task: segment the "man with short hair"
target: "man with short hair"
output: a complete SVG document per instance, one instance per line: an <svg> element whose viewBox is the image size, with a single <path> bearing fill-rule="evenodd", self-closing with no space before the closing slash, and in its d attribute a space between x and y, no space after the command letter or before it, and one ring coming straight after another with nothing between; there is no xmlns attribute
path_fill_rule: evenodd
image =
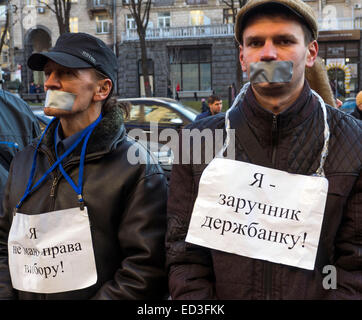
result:
<svg viewBox="0 0 362 320"><path fill-rule="evenodd" d="M219 96L215 95L212 95L208 97L208 105L209 109L199 114L195 119L195 121L205 118L209 116L217 114L221 112L222 108L222 100Z"/></svg>
<svg viewBox="0 0 362 320"><path fill-rule="evenodd" d="M100 39L85 33L65 33L59 37L54 48L47 52L31 54L27 65L34 70L45 71L45 89L47 94L44 111L46 115L54 117L38 142L16 155L11 167L4 198L4 212L0 217L0 299L105 299L109 300L163 298L168 291L164 269L164 235L166 227L165 214L167 190L166 178L160 167L147 150L126 134L122 119L128 110L111 95L115 90L114 86L117 74L117 59L112 50ZM136 148L140 160L138 164L130 163L128 152Z"/></svg>
<svg viewBox="0 0 362 320"><path fill-rule="evenodd" d="M225 130L229 139L224 139L224 146L211 162L174 164L172 171L168 204L168 228L166 239L170 294L173 299L362 299L362 224L362 179L361 175L362 157L361 123L350 116L326 104L316 93L312 92L305 78L305 67L312 67L318 53L318 26L312 8L300 0L249 0L236 17L235 36L240 45L240 60L243 71L248 74L250 82L244 86L225 116L220 114L192 124L187 128L192 130L211 129L216 134L216 130ZM235 150L235 158L225 158L225 152L230 148ZM201 150L214 144L205 138ZM187 155L182 154L182 159L188 159ZM200 159L206 158L203 152ZM232 132L235 138L233 145Z"/></svg>

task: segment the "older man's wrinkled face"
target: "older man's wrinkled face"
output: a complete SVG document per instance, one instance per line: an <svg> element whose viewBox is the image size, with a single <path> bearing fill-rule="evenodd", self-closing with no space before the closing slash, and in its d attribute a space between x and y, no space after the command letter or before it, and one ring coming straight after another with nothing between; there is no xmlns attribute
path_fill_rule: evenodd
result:
<svg viewBox="0 0 362 320"><path fill-rule="evenodd" d="M78 113L83 112L89 108L97 91L98 83L96 79L94 70L92 68L86 69L78 69L68 68L60 65L49 59L44 68L45 78L46 80L44 84L45 90L56 90L70 93L76 96L71 110L64 110L57 108L45 108L44 113L51 116L65 116Z"/></svg>
<svg viewBox="0 0 362 320"><path fill-rule="evenodd" d="M304 83L304 77L305 67L311 67L313 64L318 51L318 47L315 40L309 44L305 44L303 28L299 22L295 20L282 17L257 16L250 19L243 33L243 44L240 48L240 59L243 71L250 75L250 64L258 62L279 61L291 61L293 64L293 72L291 81L287 82L273 82L275 83L264 82L253 84L253 88L260 94L266 95L274 95L280 93L292 92L302 87Z"/></svg>

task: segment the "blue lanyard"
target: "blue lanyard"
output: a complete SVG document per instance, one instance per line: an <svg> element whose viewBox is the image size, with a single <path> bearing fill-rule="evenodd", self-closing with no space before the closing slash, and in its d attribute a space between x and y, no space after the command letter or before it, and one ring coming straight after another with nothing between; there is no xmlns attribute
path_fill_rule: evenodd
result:
<svg viewBox="0 0 362 320"><path fill-rule="evenodd" d="M17 149L19 149L19 145L15 142L16 143L12 142L0 141L0 144L4 144L10 146L8 147L13 147Z"/></svg>
<svg viewBox="0 0 362 320"><path fill-rule="evenodd" d="M59 159L58 157L56 148L55 144L56 159L57 158L56 162L49 168L33 187L31 187L33 180L35 172L38 149L42 140L50 125L54 120L56 118L53 118L44 131L37 145L36 149L34 153L33 161L31 171L26 190L23 196L16 207L17 209L21 206L23 202L29 195L32 192L38 187L53 170L58 166L63 175L71 185L77 194L80 202L83 203L83 199L81 195L82 189L84 166L86 149L87 143L91 134L94 129L102 119L102 114L100 114L96 121L89 126L84 130L82 134L64 153ZM83 141L80 161L80 165L78 181L78 186L76 186L72 180L64 170L61 163L78 145L85 137L84 143ZM55 132L55 136L56 138L57 129ZM57 127L58 130L59 123Z"/></svg>

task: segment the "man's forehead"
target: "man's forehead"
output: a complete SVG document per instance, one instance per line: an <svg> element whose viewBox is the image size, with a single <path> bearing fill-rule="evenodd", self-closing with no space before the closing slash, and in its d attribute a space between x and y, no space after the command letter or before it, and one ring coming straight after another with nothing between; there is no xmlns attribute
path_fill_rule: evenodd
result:
<svg viewBox="0 0 362 320"><path fill-rule="evenodd" d="M52 69L57 68L61 68L72 69L61 65L50 59L48 59L45 64L44 66L44 70L46 67L47 69L52 68Z"/></svg>
<svg viewBox="0 0 362 320"><path fill-rule="evenodd" d="M292 17L290 17L283 15L272 16L260 14L261 15L255 15L249 18L245 24L244 32L246 31L245 30L253 26L254 25L262 23L266 23L278 25L283 26L290 26L288 25L299 26L301 30L302 29L302 25L300 21Z"/></svg>
<svg viewBox="0 0 362 320"><path fill-rule="evenodd" d="M50 59L48 59L44 66L44 71L47 70L55 70L53 69L60 70L71 70L77 72L75 71L87 70L91 70L94 68L72 68L64 66Z"/></svg>
<svg viewBox="0 0 362 320"><path fill-rule="evenodd" d="M253 17L247 24L243 32L243 38L254 37L264 37L272 33L276 33L273 35L278 36L292 37L296 38L296 34L300 32L300 35L304 35L302 26L299 22L292 19L285 19L281 17L270 18L262 17ZM275 25L275 28L271 27L272 28L265 29L265 27L261 28L257 28L257 24L266 24L270 23Z"/></svg>

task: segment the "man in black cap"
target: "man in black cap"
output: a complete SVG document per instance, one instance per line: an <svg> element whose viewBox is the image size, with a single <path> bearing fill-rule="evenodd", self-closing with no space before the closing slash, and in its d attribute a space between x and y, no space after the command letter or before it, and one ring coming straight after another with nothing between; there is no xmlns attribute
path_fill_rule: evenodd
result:
<svg viewBox="0 0 362 320"><path fill-rule="evenodd" d="M0 299L114 299L131 299L162 298L167 291L164 268L164 244L166 197L166 179L161 169L146 149L126 135L123 120L128 106L121 105L111 96L116 82L117 58L100 39L84 33L67 33L60 36L55 45L49 52L35 53L28 60L29 67L34 70L45 70L45 90L47 94L44 113L54 117L37 143L18 154L12 163L4 199L4 213L0 218ZM140 162L129 162L130 149L137 149Z"/></svg>
<svg viewBox="0 0 362 320"><path fill-rule="evenodd" d="M206 152L201 154L202 163L184 163L173 166L168 203L168 227L166 240L170 295L175 299L362 299L362 179L361 174L362 160L361 123L350 116L326 104L309 86L305 78L305 68L313 67L318 51L317 38L318 34L317 21L311 8L301 0L250 0L238 13L235 26L235 36L240 45L240 60L243 71L248 74L250 82L244 86L227 113L206 118L189 126L190 130L207 129L216 132L225 128L228 136L222 149L209 164L206 159ZM235 151L235 158L225 159L225 150ZM205 141L201 148L213 145L213 141ZM187 154L182 154L182 159L193 159Z"/></svg>

